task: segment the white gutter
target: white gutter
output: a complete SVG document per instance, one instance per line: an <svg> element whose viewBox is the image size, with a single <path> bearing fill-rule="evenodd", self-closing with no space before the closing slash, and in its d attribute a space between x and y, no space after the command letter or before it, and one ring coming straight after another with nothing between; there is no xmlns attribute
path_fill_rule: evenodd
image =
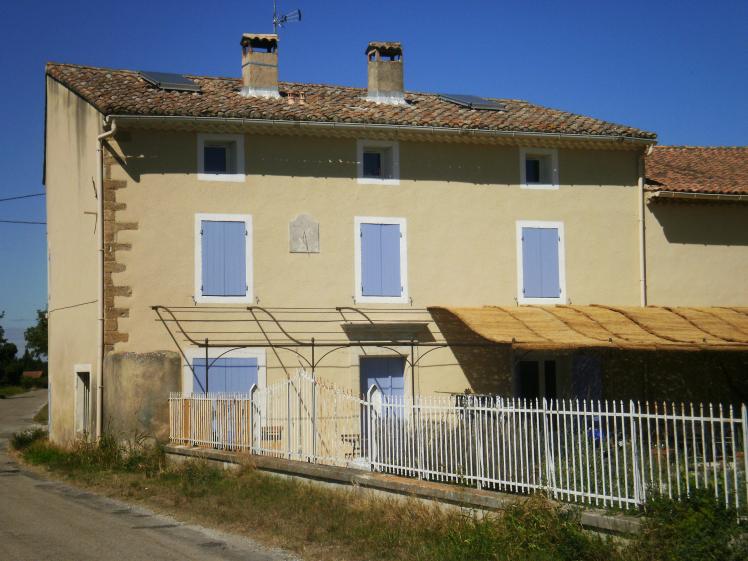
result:
<svg viewBox="0 0 748 561"><path fill-rule="evenodd" d="M116 119L122 127L130 123L148 123L217 124L237 127L268 126L283 127L300 131L304 129L374 132L374 131L416 133L463 137L478 137L531 138L588 141L614 142L647 145L656 144L656 139L649 139L611 135L570 134L517 131L504 131L481 129L471 129L447 127L403 125L315 121L294 121L274 119L255 119L211 117L166 116L123 115L113 114L106 119Z"/></svg>
<svg viewBox="0 0 748 561"><path fill-rule="evenodd" d="M98 189L97 193L98 199L97 217L98 235L98 284L97 288L98 296L97 368L96 419L96 438L100 438L102 434L102 421L103 417L102 406L103 398L104 328L104 211L103 143L105 139L115 135L117 128L117 121L112 121L110 129L97 136L97 171ZM106 118L103 125L105 128L110 119Z"/></svg>
<svg viewBox="0 0 748 561"><path fill-rule="evenodd" d="M683 192L662 190L652 194L651 199L673 199L690 200L713 201L736 202L748 202L748 194L731 194Z"/></svg>

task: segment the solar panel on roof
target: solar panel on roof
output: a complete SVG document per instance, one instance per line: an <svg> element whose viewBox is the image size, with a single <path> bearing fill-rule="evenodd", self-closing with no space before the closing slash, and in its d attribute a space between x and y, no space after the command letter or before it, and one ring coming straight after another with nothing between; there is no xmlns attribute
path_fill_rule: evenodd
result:
<svg viewBox="0 0 748 561"><path fill-rule="evenodd" d="M180 74L148 71L140 71L139 73L142 78L153 85L161 89L166 90L180 91L201 92L200 86L193 81Z"/></svg>
<svg viewBox="0 0 748 561"><path fill-rule="evenodd" d="M506 109L505 105L499 102L473 95L455 94L439 94L439 99L472 109L485 110L504 110Z"/></svg>

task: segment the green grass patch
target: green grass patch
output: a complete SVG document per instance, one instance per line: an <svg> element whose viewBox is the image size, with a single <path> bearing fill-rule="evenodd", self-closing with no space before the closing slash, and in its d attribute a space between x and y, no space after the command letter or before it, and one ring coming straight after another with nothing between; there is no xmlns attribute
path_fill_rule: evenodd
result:
<svg viewBox="0 0 748 561"><path fill-rule="evenodd" d="M703 495L681 503L662 500L650 504L642 534L628 541L615 540L587 532L581 527L578 511L568 509L537 496L521 500L502 511L481 516L398 497L384 497L356 489L331 489L300 480L274 476L247 467L237 472L228 472L200 462L189 462L177 468L165 468L163 451L137 440L123 445L108 437L95 444L81 442L68 451L49 444L42 431L14 438L13 443L27 462L42 466L94 489L116 497L140 501L181 518L230 531L247 534L271 544L292 549L307 558L408 561L667 561L678 559L693 561L746 559L746 528L737 524L737 516Z"/></svg>
<svg viewBox="0 0 748 561"><path fill-rule="evenodd" d="M4 398L23 393L29 391L29 389L21 386L11 385L13 386L0 386L0 398Z"/></svg>
<svg viewBox="0 0 748 561"><path fill-rule="evenodd" d="M46 404L34 415L33 420L38 423L47 425L48 421L48 404Z"/></svg>

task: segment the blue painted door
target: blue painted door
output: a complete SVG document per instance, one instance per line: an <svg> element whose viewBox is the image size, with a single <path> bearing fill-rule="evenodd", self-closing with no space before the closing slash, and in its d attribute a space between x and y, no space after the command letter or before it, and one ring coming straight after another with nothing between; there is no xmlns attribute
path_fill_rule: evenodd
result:
<svg viewBox="0 0 748 561"><path fill-rule="evenodd" d="M523 295L528 298L558 298L561 294L559 271L559 233L557 228L542 228L522 227Z"/></svg>
<svg viewBox="0 0 748 561"><path fill-rule="evenodd" d="M193 358L193 393L205 393L206 389L211 393L248 393L253 385L258 382L258 367L256 358L237 358L226 357L217 359L209 359L208 379L206 384L205 358Z"/></svg>
<svg viewBox="0 0 748 561"><path fill-rule="evenodd" d="M387 397L398 397L402 398L404 394L404 379L405 359L402 357L362 357L360 360L360 369L361 391L365 397L372 385L376 385L383 394Z"/></svg>
<svg viewBox="0 0 748 561"><path fill-rule="evenodd" d="M361 258L362 296L401 296L402 292L400 261L400 249L401 233L399 224L361 224Z"/></svg>
<svg viewBox="0 0 748 561"><path fill-rule="evenodd" d="M246 252L247 234L245 222L229 221L211 221L205 220L201 222L202 292L202 296L246 296L247 292L246 263Z"/></svg>

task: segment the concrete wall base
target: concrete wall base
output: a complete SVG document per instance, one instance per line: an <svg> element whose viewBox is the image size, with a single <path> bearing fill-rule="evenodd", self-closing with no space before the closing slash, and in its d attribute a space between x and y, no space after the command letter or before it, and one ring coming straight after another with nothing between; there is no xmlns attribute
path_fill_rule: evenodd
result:
<svg viewBox="0 0 748 561"><path fill-rule="evenodd" d="M252 454L172 445L167 445L166 450L167 462L173 465L189 461L201 460L216 464L224 469L237 469L246 466L280 475L300 478L337 487L344 486L385 493L390 496L394 494L479 511L497 511L525 497L490 491L425 481L347 468L308 463ZM632 516L608 514L601 510L585 509L581 511L581 524L590 531L622 535L639 533L641 520Z"/></svg>

